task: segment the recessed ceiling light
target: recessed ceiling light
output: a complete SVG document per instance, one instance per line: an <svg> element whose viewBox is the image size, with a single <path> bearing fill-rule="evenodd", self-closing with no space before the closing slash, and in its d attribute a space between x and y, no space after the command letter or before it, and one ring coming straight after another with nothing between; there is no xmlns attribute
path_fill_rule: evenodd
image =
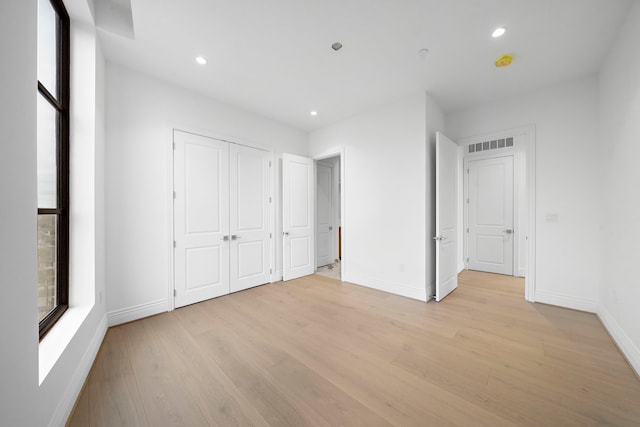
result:
<svg viewBox="0 0 640 427"><path fill-rule="evenodd" d="M195 58L195 59L198 64L203 65L207 64L207 59L202 56L199 56Z"/></svg>
<svg viewBox="0 0 640 427"><path fill-rule="evenodd" d="M418 50L418 56L422 59L426 59L429 54L429 49L425 48Z"/></svg>
<svg viewBox="0 0 640 427"><path fill-rule="evenodd" d="M494 38L500 37L505 34L506 30L506 28L504 27L498 27L493 31L492 36Z"/></svg>
<svg viewBox="0 0 640 427"><path fill-rule="evenodd" d="M336 51L340 50L343 46L340 42L336 42L331 45L331 46L334 51Z"/></svg>
<svg viewBox="0 0 640 427"><path fill-rule="evenodd" d="M318 112L314 110L310 112L310 115L313 116L317 116L318 114Z"/></svg>

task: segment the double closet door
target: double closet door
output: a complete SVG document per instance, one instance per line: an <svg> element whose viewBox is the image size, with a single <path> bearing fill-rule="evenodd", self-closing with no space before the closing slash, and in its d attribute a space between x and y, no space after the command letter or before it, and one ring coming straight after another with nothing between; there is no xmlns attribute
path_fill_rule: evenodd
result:
<svg viewBox="0 0 640 427"><path fill-rule="evenodd" d="M175 307L179 307L270 282L271 237L270 232L270 154L265 151L179 131L174 131L174 261Z"/></svg>

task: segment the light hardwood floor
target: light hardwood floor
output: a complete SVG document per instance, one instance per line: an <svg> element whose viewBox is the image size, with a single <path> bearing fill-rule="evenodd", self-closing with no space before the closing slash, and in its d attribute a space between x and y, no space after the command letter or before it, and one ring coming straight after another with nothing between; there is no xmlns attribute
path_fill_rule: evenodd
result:
<svg viewBox="0 0 640 427"><path fill-rule="evenodd" d="M485 273L462 272L459 288L441 303L423 303L316 275L285 283L266 285L109 329L69 424L73 426L206 426L229 425L254 426L445 426L489 426L524 425L539 426L640 425L640 383L595 315L523 301L523 280Z"/></svg>

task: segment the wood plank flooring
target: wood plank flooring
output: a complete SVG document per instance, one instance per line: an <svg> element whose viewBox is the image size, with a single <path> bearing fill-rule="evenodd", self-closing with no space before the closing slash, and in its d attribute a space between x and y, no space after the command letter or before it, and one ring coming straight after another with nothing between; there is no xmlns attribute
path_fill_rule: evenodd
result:
<svg viewBox="0 0 640 427"><path fill-rule="evenodd" d="M529 304L523 299L523 279L466 271L460 275L460 287L440 303L423 303L316 275L285 283L270 284L109 329L68 426L79 426L501 426L640 426L640 383L595 315L538 304Z"/></svg>

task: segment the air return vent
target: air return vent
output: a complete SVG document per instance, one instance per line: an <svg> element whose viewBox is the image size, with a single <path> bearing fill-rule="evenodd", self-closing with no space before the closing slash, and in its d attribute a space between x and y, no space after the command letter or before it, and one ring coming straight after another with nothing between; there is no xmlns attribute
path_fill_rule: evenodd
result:
<svg viewBox="0 0 640 427"><path fill-rule="evenodd" d="M482 142L468 145L468 153L476 153L486 151L495 150L513 147L514 143L514 137L508 137L510 138L487 141Z"/></svg>

